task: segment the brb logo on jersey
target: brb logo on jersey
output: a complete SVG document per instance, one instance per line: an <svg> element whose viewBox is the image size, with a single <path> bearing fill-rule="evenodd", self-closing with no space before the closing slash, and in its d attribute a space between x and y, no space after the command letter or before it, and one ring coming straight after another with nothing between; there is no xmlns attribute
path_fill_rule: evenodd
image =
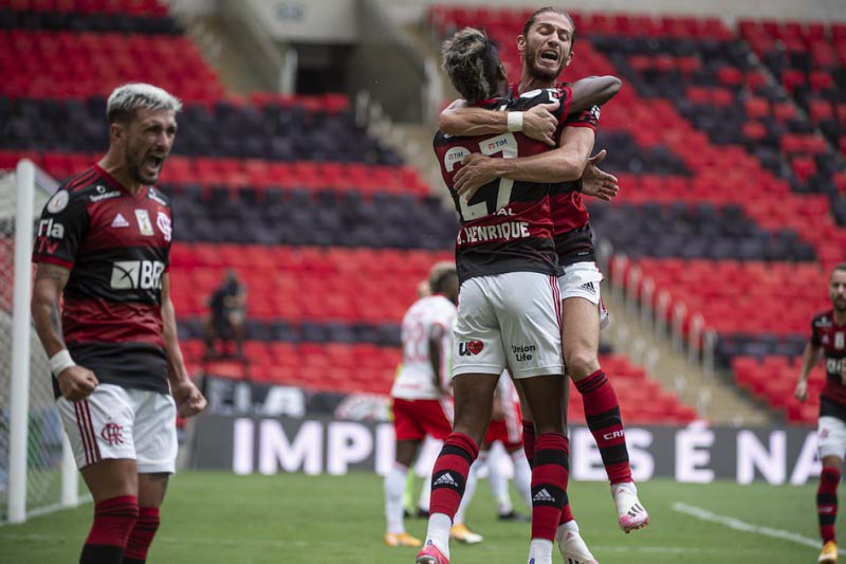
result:
<svg viewBox="0 0 846 564"><path fill-rule="evenodd" d="M118 261L114 263L111 278L111 288L117 290L157 290L161 289L161 278L164 271L164 264L159 261L153 261L141 260L139 261Z"/></svg>

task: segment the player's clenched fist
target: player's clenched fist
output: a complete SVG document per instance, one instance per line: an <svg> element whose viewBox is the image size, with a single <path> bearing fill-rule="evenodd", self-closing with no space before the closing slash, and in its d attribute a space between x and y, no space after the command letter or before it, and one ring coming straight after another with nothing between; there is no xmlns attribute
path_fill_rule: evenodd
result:
<svg viewBox="0 0 846 564"><path fill-rule="evenodd" d="M559 100L551 103L538 105L528 110L523 113L523 125L522 132L528 137L545 143L550 146L555 146L554 136L558 125L558 120L551 112L555 111L560 105Z"/></svg>
<svg viewBox="0 0 846 564"><path fill-rule="evenodd" d="M64 369L58 376L58 381L60 389L64 398L69 401L74 402L80 401L86 398L92 393L99 383L94 373L88 369L78 365L74 365Z"/></svg>
<svg viewBox="0 0 846 564"><path fill-rule="evenodd" d="M194 383L189 380L184 380L175 386L172 391L175 400L177 405L179 416L183 418L189 418L202 412L206 407L207 401Z"/></svg>

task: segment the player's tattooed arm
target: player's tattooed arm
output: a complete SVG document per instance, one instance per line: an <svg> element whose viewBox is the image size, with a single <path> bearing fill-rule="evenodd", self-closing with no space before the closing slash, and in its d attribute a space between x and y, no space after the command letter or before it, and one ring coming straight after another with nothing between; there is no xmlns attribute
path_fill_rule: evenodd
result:
<svg viewBox="0 0 846 564"><path fill-rule="evenodd" d="M206 400L194 383L190 380L179 345L174 307L170 297L169 284L169 274L165 273L162 277L162 285L161 308L163 324L163 335L167 360L168 376L173 396L176 402L179 416L185 418L198 414L204 410L207 404Z"/></svg>
<svg viewBox="0 0 846 564"><path fill-rule="evenodd" d="M804 402L807 396L807 381L810 373L821 357L823 350L822 346L809 341L806 345L803 356L801 370L794 393L794 397L801 402Z"/></svg>
<svg viewBox="0 0 846 564"><path fill-rule="evenodd" d="M64 343L61 326L61 319L60 298L70 275L70 269L47 263L39 263L36 272L31 305L31 312L35 325L37 333L49 357L66 348Z"/></svg>

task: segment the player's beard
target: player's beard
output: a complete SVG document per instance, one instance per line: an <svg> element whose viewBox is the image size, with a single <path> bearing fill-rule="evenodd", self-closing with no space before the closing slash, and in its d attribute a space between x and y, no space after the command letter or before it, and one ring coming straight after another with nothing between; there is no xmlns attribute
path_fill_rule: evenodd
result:
<svg viewBox="0 0 846 564"><path fill-rule="evenodd" d="M132 150L127 150L125 154L125 164L128 174L136 181L145 185L151 185L156 183L158 179L165 160L163 158L158 166L153 170L147 170L147 163L151 157L147 154L143 154L140 158L136 157Z"/></svg>
<svg viewBox="0 0 846 564"><path fill-rule="evenodd" d="M566 56L562 55L558 62L557 70L551 71L539 67L537 64L540 48L536 48L532 47L527 44L523 64L528 66L531 76L553 83L558 78L563 71L565 67Z"/></svg>
<svg viewBox="0 0 846 564"><path fill-rule="evenodd" d="M841 314L846 313L846 298L837 298L833 300L834 310Z"/></svg>

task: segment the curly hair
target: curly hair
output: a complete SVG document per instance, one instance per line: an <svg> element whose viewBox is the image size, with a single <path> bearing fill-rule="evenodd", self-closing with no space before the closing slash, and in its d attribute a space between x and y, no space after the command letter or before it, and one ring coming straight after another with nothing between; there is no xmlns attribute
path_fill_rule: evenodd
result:
<svg viewBox="0 0 846 564"><path fill-rule="evenodd" d="M485 33L475 28L468 27L457 32L449 39L444 42L441 53L442 59L442 67L454 88L471 104L490 98L496 94L498 77L497 73L501 63L494 43Z"/></svg>

